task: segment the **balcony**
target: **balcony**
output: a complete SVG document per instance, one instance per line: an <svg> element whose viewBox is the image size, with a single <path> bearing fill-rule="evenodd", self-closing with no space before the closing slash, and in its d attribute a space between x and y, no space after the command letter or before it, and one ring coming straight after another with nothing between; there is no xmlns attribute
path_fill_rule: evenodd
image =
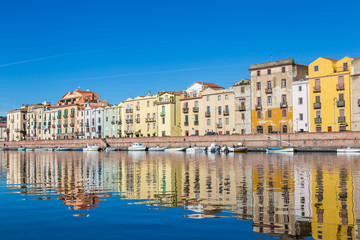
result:
<svg viewBox="0 0 360 240"><path fill-rule="evenodd" d="M195 119L194 124L196 126L200 125L199 124L199 121L196 121Z"/></svg>
<svg viewBox="0 0 360 240"><path fill-rule="evenodd" d="M52 128L55 128L57 126L54 124L53 123Z"/></svg>
<svg viewBox="0 0 360 240"><path fill-rule="evenodd" d="M345 123L346 121L345 120L345 116L339 116L338 119L338 123Z"/></svg>
<svg viewBox="0 0 360 240"><path fill-rule="evenodd" d="M228 110L224 110L223 113L224 116L229 116L229 111Z"/></svg>
<svg viewBox="0 0 360 240"><path fill-rule="evenodd" d="M90 125L91 124L87 123L86 122L85 127L90 127Z"/></svg>
<svg viewBox="0 0 360 240"><path fill-rule="evenodd" d="M164 117L165 116L165 112L161 112L160 115L160 116Z"/></svg>
<svg viewBox="0 0 360 240"><path fill-rule="evenodd" d="M133 123L133 119L126 119L126 123L129 124L129 123Z"/></svg>
<svg viewBox="0 0 360 240"><path fill-rule="evenodd" d="M136 123L140 123L140 118L137 118L135 119Z"/></svg>
<svg viewBox="0 0 360 240"><path fill-rule="evenodd" d="M139 111L140 110L140 106L136 106L136 110Z"/></svg>
<svg viewBox="0 0 360 240"><path fill-rule="evenodd" d="M222 128L222 123L218 123L217 126L217 128Z"/></svg>
<svg viewBox="0 0 360 240"><path fill-rule="evenodd" d="M68 115L65 115L64 113L63 118L68 118Z"/></svg>
<svg viewBox="0 0 360 240"><path fill-rule="evenodd" d="M65 123L64 122L63 127L68 127L68 125L69 124Z"/></svg>
<svg viewBox="0 0 360 240"><path fill-rule="evenodd" d="M261 104L256 104L255 107L256 110L261 110L262 108Z"/></svg>
<svg viewBox="0 0 360 240"><path fill-rule="evenodd" d="M199 112L199 107L193 107L193 112L195 113Z"/></svg>
<svg viewBox="0 0 360 240"><path fill-rule="evenodd" d="M122 125L122 120L120 120L115 122L117 123L115 124Z"/></svg>
<svg viewBox="0 0 360 240"><path fill-rule="evenodd" d="M210 112L205 112L205 117L210 117L211 116Z"/></svg>
<svg viewBox="0 0 360 240"><path fill-rule="evenodd" d="M155 119L153 118L145 118L145 122L155 122Z"/></svg>
<svg viewBox="0 0 360 240"><path fill-rule="evenodd" d="M313 92L316 93L321 92L321 87L319 86L320 87L315 87L313 88Z"/></svg>
<svg viewBox="0 0 360 240"><path fill-rule="evenodd" d="M115 123L114 119L112 122L111 120L111 124L114 125Z"/></svg>
<svg viewBox="0 0 360 240"><path fill-rule="evenodd" d="M288 107L287 102L281 102L280 104L280 108L287 108Z"/></svg>
<svg viewBox="0 0 360 240"><path fill-rule="evenodd" d="M9 120L12 122L10 123L14 123L14 119Z"/></svg>
<svg viewBox="0 0 360 240"><path fill-rule="evenodd" d="M126 113L133 113L133 109L126 109Z"/></svg>
<svg viewBox="0 0 360 240"><path fill-rule="evenodd" d="M61 115L57 115L57 119L61 119Z"/></svg>
<svg viewBox="0 0 360 240"><path fill-rule="evenodd" d="M55 120L56 119L54 115L52 118L52 120Z"/></svg>
<svg viewBox="0 0 360 240"><path fill-rule="evenodd" d="M189 112L189 108L188 107L184 107L183 109L183 113L188 113Z"/></svg>
<svg viewBox="0 0 360 240"><path fill-rule="evenodd" d="M321 124L322 122L322 118L320 117L315 117L314 120L315 124Z"/></svg>
<svg viewBox="0 0 360 240"><path fill-rule="evenodd" d="M70 127L74 127L75 125L75 123L70 123Z"/></svg>
<svg viewBox="0 0 360 240"><path fill-rule="evenodd" d="M29 126L28 124L27 129L30 129L30 125Z"/></svg>
<svg viewBox="0 0 360 240"><path fill-rule="evenodd" d="M189 126L189 122L187 121L185 121L184 124L184 126Z"/></svg>
<svg viewBox="0 0 360 240"><path fill-rule="evenodd" d="M39 124L38 129L41 129L41 126Z"/></svg>
<svg viewBox="0 0 360 240"><path fill-rule="evenodd" d="M57 124L57 127L60 128L61 128L61 124Z"/></svg>
<svg viewBox="0 0 360 240"><path fill-rule="evenodd" d="M345 101L343 100L339 100L336 102L337 106L338 107L345 107Z"/></svg>
<svg viewBox="0 0 360 240"><path fill-rule="evenodd" d="M336 87L337 91L341 91L345 90L344 84L337 84Z"/></svg>
<svg viewBox="0 0 360 240"><path fill-rule="evenodd" d="M245 111L246 110L245 105L241 105L239 108L239 111Z"/></svg>
<svg viewBox="0 0 360 240"><path fill-rule="evenodd" d="M265 93L268 94L272 94L272 88L265 88Z"/></svg>
<svg viewBox="0 0 360 240"><path fill-rule="evenodd" d="M75 116L75 114L70 114L70 118L74 118Z"/></svg>
<svg viewBox="0 0 360 240"><path fill-rule="evenodd" d="M316 102L314 103L313 104L313 108L316 109L320 109L321 107L321 102Z"/></svg>

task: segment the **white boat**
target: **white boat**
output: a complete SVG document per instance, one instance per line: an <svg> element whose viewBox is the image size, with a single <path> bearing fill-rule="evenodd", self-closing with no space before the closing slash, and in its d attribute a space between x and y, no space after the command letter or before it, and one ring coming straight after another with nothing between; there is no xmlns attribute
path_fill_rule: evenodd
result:
<svg viewBox="0 0 360 240"><path fill-rule="evenodd" d="M213 143L207 148L207 152L209 153L213 153L220 152L221 149L222 148L215 143Z"/></svg>
<svg viewBox="0 0 360 240"><path fill-rule="evenodd" d="M141 143L136 143L136 142L130 147L128 147L128 151L146 151L147 147L145 146Z"/></svg>
<svg viewBox="0 0 360 240"><path fill-rule="evenodd" d="M287 146L289 147L268 147L266 148L266 152L272 153L281 152L294 152L294 148L291 146Z"/></svg>
<svg viewBox="0 0 360 240"><path fill-rule="evenodd" d="M26 148L25 152L26 151L34 151L34 148Z"/></svg>
<svg viewBox="0 0 360 240"><path fill-rule="evenodd" d="M104 150L107 152L114 151L118 151L119 149L115 147L108 147Z"/></svg>
<svg viewBox="0 0 360 240"><path fill-rule="evenodd" d="M346 148L341 148L337 149L337 153L360 153L360 148L354 148L348 147Z"/></svg>
<svg viewBox="0 0 360 240"><path fill-rule="evenodd" d="M49 151L45 148L35 148L34 151L36 152L40 152Z"/></svg>
<svg viewBox="0 0 360 240"><path fill-rule="evenodd" d="M229 149L225 144L221 149L220 151L224 153L228 153L231 151Z"/></svg>
<svg viewBox="0 0 360 240"><path fill-rule="evenodd" d="M95 145L91 144L88 143L86 147L82 149L84 150L82 151L99 151L99 147Z"/></svg>
<svg viewBox="0 0 360 240"><path fill-rule="evenodd" d="M161 147L157 146L155 147L149 148L148 151L164 151L168 148L164 147Z"/></svg>
<svg viewBox="0 0 360 240"><path fill-rule="evenodd" d="M186 148L188 147L180 147L176 148L169 148L165 149L165 152L175 152L186 151Z"/></svg>
<svg viewBox="0 0 360 240"><path fill-rule="evenodd" d="M63 151L71 151L71 148L63 147L57 147L57 149L56 147L54 151L58 152Z"/></svg>
<svg viewBox="0 0 360 240"><path fill-rule="evenodd" d="M186 149L186 152L189 153L200 153L204 152L205 148L206 147L201 147L193 146L195 147L190 147Z"/></svg>

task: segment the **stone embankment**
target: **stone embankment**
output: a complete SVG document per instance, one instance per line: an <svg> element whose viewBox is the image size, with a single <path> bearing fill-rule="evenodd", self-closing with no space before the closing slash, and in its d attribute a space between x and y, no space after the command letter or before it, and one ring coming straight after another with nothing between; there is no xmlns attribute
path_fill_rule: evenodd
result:
<svg viewBox="0 0 360 240"><path fill-rule="evenodd" d="M282 140L282 146L293 145L298 151L332 151L340 147L360 147L360 132L343 132L341 133L302 133L280 134L259 134L237 135L202 136L180 137L152 137L130 138L110 138L106 140L112 147L125 147L130 146L135 142L140 142L149 147L158 146L171 146L169 147L188 146L196 144L198 146L208 146L214 142L221 146L224 145L231 146L240 143L250 148L248 150L261 151L268 146L280 146L280 137ZM0 147L13 148L26 147L30 148L43 147L62 147L83 148L88 142L102 147L106 147L105 142L101 139L85 139L83 140L52 140L30 141L8 142L0 142Z"/></svg>

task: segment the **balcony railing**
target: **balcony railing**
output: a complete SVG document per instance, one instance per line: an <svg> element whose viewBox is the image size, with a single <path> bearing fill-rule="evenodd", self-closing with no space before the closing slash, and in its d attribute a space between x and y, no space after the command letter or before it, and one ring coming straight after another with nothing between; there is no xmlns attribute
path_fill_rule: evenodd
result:
<svg viewBox="0 0 360 240"><path fill-rule="evenodd" d="M136 106L136 110L140 110L140 106Z"/></svg>
<svg viewBox="0 0 360 240"><path fill-rule="evenodd" d="M64 122L63 127L68 127L68 125L69 124L65 123Z"/></svg>
<svg viewBox="0 0 360 240"><path fill-rule="evenodd" d="M61 124L57 124L57 127L60 128L61 128Z"/></svg>
<svg viewBox="0 0 360 240"><path fill-rule="evenodd" d="M196 113L199 111L199 107L193 107L193 112Z"/></svg>
<svg viewBox="0 0 360 240"><path fill-rule="evenodd" d="M63 118L68 118L68 115L65 115L64 113Z"/></svg>
<svg viewBox="0 0 360 240"><path fill-rule="evenodd" d="M126 119L126 123L129 124L129 123L133 123L133 119Z"/></svg>
<svg viewBox="0 0 360 240"><path fill-rule="evenodd" d="M245 111L246 110L245 105L241 105L239 108L239 111Z"/></svg>
<svg viewBox="0 0 360 240"><path fill-rule="evenodd" d="M321 102L316 102L314 103L313 104L313 108L316 109L320 109L321 107Z"/></svg>
<svg viewBox="0 0 360 240"><path fill-rule="evenodd" d="M320 117L315 117L314 120L315 124L321 124L322 122L322 118Z"/></svg>
<svg viewBox="0 0 360 240"><path fill-rule="evenodd" d="M137 118L135 119L136 123L140 123L140 118Z"/></svg>
<svg viewBox="0 0 360 240"><path fill-rule="evenodd" d="M268 94L272 94L272 88L265 88L265 93Z"/></svg>
<svg viewBox="0 0 360 240"><path fill-rule="evenodd" d="M133 113L133 109L126 109L126 113Z"/></svg>
<svg viewBox="0 0 360 240"><path fill-rule="evenodd" d="M57 115L57 119L61 119L61 115Z"/></svg>
<svg viewBox="0 0 360 240"><path fill-rule="evenodd" d="M145 122L154 122L156 120L153 118L145 118Z"/></svg>
<svg viewBox="0 0 360 240"><path fill-rule="evenodd" d="M256 104L255 107L256 110L261 110L262 108L261 104Z"/></svg>
<svg viewBox="0 0 360 240"><path fill-rule="evenodd" d="M54 124L53 123L52 128L55 128L57 126Z"/></svg>
<svg viewBox="0 0 360 240"><path fill-rule="evenodd" d="M280 104L280 108L287 108L288 107L287 102L281 102Z"/></svg>
<svg viewBox="0 0 360 240"><path fill-rule="evenodd" d="M75 116L75 114L70 114L70 118L74 118Z"/></svg>
<svg viewBox="0 0 360 240"><path fill-rule="evenodd" d="M188 113L189 112L189 108L188 107L184 107L183 109L183 113Z"/></svg>
<svg viewBox="0 0 360 240"><path fill-rule="evenodd" d="M337 91L340 91L345 90L344 84L337 84L336 87Z"/></svg>
<svg viewBox="0 0 360 240"><path fill-rule="evenodd" d="M162 116L165 116L165 112L161 112L160 115L160 116L164 117Z"/></svg>
<svg viewBox="0 0 360 240"><path fill-rule="evenodd" d="M199 121L196 121L195 119L194 124L196 126L200 125L199 124Z"/></svg>
<svg viewBox="0 0 360 240"><path fill-rule="evenodd" d="M222 128L222 123L218 123L217 126L217 128Z"/></svg>
<svg viewBox="0 0 360 240"><path fill-rule="evenodd" d="M189 126L189 122L185 121L184 124L184 126Z"/></svg>
<svg viewBox="0 0 360 240"><path fill-rule="evenodd" d="M339 116L338 119L338 123L345 123L346 121L345 120L345 116Z"/></svg>
<svg viewBox="0 0 360 240"><path fill-rule="evenodd" d="M110 122L112 123L110 124L113 124L114 126L115 122L114 120Z"/></svg>
<svg viewBox="0 0 360 240"><path fill-rule="evenodd" d="M208 112L205 112L205 117L210 117L211 116L210 112L206 111Z"/></svg>
<svg viewBox="0 0 360 240"><path fill-rule="evenodd" d="M224 116L229 116L229 111L228 110L224 110L223 113Z"/></svg>
<svg viewBox="0 0 360 240"><path fill-rule="evenodd" d="M314 85L313 91L314 93L321 92L321 87L319 86L320 87L315 87Z"/></svg>
<svg viewBox="0 0 360 240"><path fill-rule="evenodd" d="M70 126L73 127L75 126L75 123L70 123Z"/></svg>
<svg viewBox="0 0 360 240"><path fill-rule="evenodd" d="M345 101L343 100L338 100L337 103L337 107L345 107Z"/></svg>

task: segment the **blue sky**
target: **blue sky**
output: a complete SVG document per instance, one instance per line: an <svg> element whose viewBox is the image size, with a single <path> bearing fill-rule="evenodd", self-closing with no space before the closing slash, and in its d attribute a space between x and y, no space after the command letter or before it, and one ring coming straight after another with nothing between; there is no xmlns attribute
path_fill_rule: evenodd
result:
<svg viewBox="0 0 360 240"><path fill-rule="evenodd" d="M360 57L360 26L359 1L269 1L193 1L105 1L78 0L67 1L14 0L0 2L0 91L0 115L5 115L7 111L18 107L23 103L36 103L46 100L55 103L66 92L77 88L94 90L111 103L118 103L128 98L164 90L182 90L196 81L214 82L224 87L228 87L240 79L249 77L248 67L252 64L291 57L300 64L308 64L320 56L338 58L345 56Z"/></svg>

